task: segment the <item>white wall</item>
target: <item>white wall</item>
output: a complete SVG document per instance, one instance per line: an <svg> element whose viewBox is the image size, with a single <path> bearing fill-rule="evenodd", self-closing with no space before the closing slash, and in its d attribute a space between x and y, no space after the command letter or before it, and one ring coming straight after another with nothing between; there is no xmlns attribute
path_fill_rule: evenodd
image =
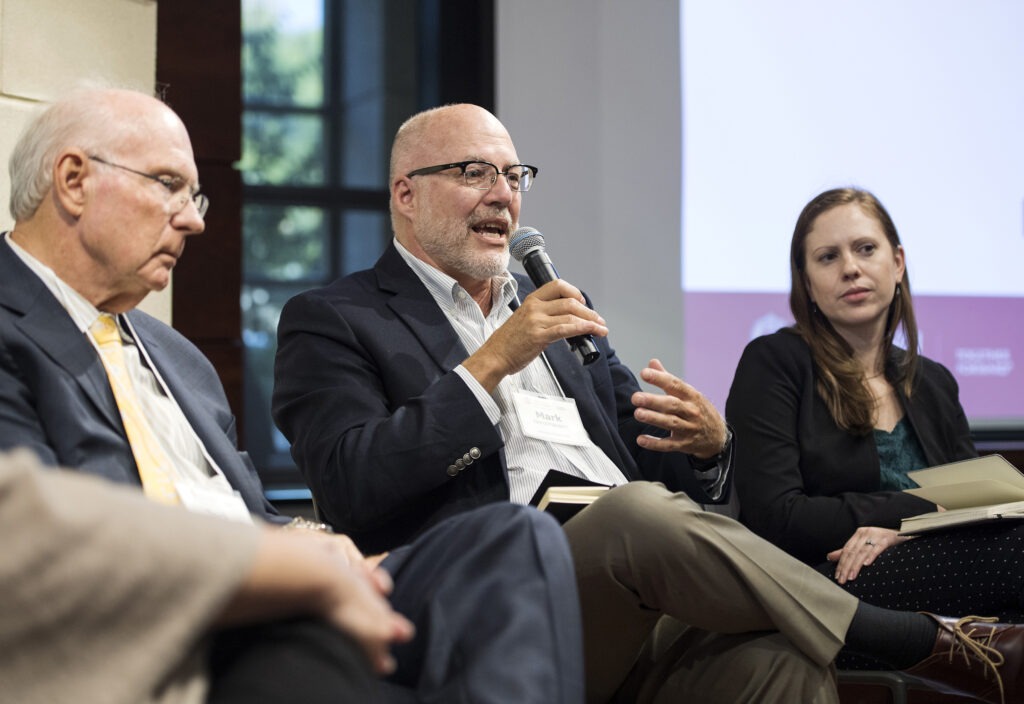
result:
<svg viewBox="0 0 1024 704"><path fill-rule="evenodd" d="M151 92L155 86L157 0L0 0L0 156L5 177L8 158L15 142L29 116L43 103L50 101L79 82L88 81ZM166 321L170 320L170 289L147 298L141 307ZM8 211L9 183L6 177L0 179L0 231L10 230L13 223Z"/></svg>
<svg viewBox="0 0 1024 704"><path fill-rule="evenodd" d="M586 291L609 324L611 338L621 358L637 372L652 357L658 357L671 371L680 372L682 359L682 309L680 292L680 113L679 10L677 0L508 0L497 2L497 113L512 135L520 158L540 168L534 188L525 195L521 223L541 230L560 275Z"/></svg>

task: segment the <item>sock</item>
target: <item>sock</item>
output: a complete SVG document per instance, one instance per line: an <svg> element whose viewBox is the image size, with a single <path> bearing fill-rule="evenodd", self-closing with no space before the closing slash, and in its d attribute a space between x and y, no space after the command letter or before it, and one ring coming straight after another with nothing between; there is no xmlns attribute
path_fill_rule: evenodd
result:
<svg viewBox="0 0 1024 704"><path fill-rule="evenodd" d="M882 660L896 670L908 669L930 655L936 641L938 626L934 620L925 614L885 609L860 602L846 634L846 647L850 650Z"/></svg>

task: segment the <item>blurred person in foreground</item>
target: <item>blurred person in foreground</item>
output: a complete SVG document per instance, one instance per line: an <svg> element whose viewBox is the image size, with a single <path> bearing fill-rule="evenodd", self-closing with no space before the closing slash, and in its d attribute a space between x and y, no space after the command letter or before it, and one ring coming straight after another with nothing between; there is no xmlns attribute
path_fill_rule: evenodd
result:
<svg viewBox="0 0 1024 704"><path fill-rule="evenodd" d="M386 601L387 584L372 585L385 574L369 575L359 562L312 532L256 526L156 505L133 490L73 471L46 471L31 452L21 450L0 454L0 529L7 543L0 561L0 650L1 701L18 703L105 702L112 704L212 702L377 701L370 662L386 668L390 643L411 637L412 625L391 610ZM338 629L337 636L315 626L316 618ZM276 675L272 681L255 676L262 667Z"/></svg>

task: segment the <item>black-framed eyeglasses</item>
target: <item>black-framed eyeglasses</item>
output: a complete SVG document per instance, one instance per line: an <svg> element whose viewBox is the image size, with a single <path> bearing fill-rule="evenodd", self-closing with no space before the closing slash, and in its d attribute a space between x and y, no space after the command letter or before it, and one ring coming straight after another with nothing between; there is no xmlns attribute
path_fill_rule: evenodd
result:
<svg viewBox="0 0 1024 704"><path fill-rule="evenodd" d="M463 161L420 168L405 174L409 178L420 175L428 175L455 168L459 168L468 186L475 189L488 190L493 186L499 175L504 176L510 188L515 191L524 192L529 190L538 172L537 167L524 164L511 165L502 171L495 165L489 162L481 161Z"/></svg>
<svg viewBox="0 0 1024 704"><path fill-rule="evenodd" d="M156 175L136 170L129 167L108 161L96 155L88 155L90 160L140 176L160 184L168 191L168 196L173 215L182 211L190 201L194 204L201 218L205 218L209 205L209 198L197 190L193 192L184 178L164 175Z"/></svg>

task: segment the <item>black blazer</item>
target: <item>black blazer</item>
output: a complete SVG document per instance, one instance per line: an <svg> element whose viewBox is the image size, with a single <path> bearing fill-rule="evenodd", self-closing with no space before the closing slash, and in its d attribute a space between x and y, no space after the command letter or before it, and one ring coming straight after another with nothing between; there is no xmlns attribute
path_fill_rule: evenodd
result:
<svg viewBox="0 0 1024 704"><path fill-rule="evenodd" d="M373 269L347 276L326 287L298 295L286 304L279 322L273 412L276 423L292 444L292 454L311 489L324 518L337 529L349 533L366 552L387 549L405 543L446 516L489 502L509 500L501 437L462 379L452 371L469 355L424 285L391 244ZM618 359L606 340L599 339L600 360L584 368L563 340L545 350L564 392L575 400L590 437L630 479L650 478L687 493L700 503L712 503L696 481L687 455L644 452L634 442L640 432L661 432L635 422L630 397L639 387L633 375ZM479 459L451 477L447 470L458 458L479 453ZM521 299L534 289L527 279L518 276Z"/></svg>
<svg viewBox="0 0 1024 704"><path fill-rule="evenodd" d="M901 492L880 490L880 463L872 435L857 437L837 427L815 387L816 377L809 347L795 332L785 330L753 340L742 354L727 402L726 415L735 432L735 481L740 503L741 518L752 530L807 563L822 563L827 553L842 546L859 526L898 528L903 517L935 510L934 504ZM976 456L965 415L958 401L958 386L946 367L921 357L916 382L910 399L898 392L907 418L920 442L930 466Z"/></svg>
<svg viewBox="0 0 1024 704"><path fill-rule="evenodd" d="M92 473L120 483L140 484L137 469L102 362L93 346L41 280L22 261L0 235L0 450L23 446L33 450L45 463ZM238 451L235 421L215 369L196 347L167 325L138 310L125 315L195 431L228 480L241 495L251 513L276 522L283 521L265 498L257 474L247 454Z"/></svg>

